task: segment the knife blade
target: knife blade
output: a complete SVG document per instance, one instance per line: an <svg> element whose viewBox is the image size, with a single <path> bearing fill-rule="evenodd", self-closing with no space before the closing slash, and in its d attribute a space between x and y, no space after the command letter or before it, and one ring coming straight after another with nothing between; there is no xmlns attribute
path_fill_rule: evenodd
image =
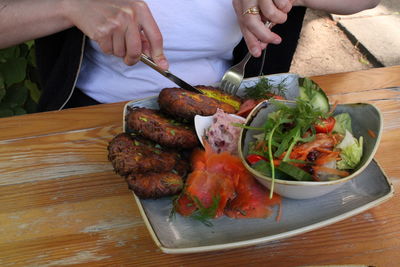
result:
<svg viewBox="0 0 400 267"><path fill-rule="evenodd" d="M194 92L203 94L204 93L200 90L189 84L183 80L173 74L167 70L165 71L158 66L151 58L146 55L142 53L140 59L141 61L155 70L176 84L183 89L185 89Z"/></svg>

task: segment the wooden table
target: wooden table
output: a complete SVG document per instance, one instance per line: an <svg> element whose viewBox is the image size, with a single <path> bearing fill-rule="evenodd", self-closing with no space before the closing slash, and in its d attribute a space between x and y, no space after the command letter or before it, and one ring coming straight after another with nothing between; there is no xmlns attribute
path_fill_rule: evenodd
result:
<svg viewBox="0 0 400 267"><path fill-rule="evenodd" d="M108 160L106 147L110 139L121 131L123 102L82 108L0 119L0 266L58 266L72 264L114 266L144 265L165 266L239 266L243 265L284 266L340 264L362 264L378 266L394 266L400 262L400 198L397 194L387 202L354 217L308 233L282 240L245 248L206 253L175 255L164 254L158 249L148 233L132 195L123 179L114 173ZM355 102L372 102L381 110L384 117L384 132L376 157L393 184L396 192L400 190L400 66L314 77L312 78L327 92L331 100L338 100L342 103Z"/></svg>

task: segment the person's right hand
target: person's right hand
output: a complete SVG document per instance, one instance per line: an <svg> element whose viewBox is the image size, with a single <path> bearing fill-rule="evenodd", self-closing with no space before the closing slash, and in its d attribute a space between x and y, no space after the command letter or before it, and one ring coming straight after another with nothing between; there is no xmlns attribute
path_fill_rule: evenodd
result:
<svg viewBox="0 0 400 267"><path fill-rule="evenodd" d="M158 65L164 69L168 69L168 63L163 52L163 41L161 33L153 17L149 8L145 2L134 0L68 0L66 4L64 12L67 19L91 39L97 42L104 53L111 54L123 58L126 65L133 65L139 61L141 53L149 55Z"/></svg>
<svg viewBox="0 0 400 267"><path fill-rule="evenodd" d="M256 57L260 56L262 51L269 43L278 44L282 41L280 36L271 31L269 28L265 27L265 22L268 21L274 24L283 24L287 19L287 13L291 10L294 0L233 0L233 6L235 10L242 33L251 54ZM258 7L260 11L260 14L244 14L245 11L252 7Z"/></svg>

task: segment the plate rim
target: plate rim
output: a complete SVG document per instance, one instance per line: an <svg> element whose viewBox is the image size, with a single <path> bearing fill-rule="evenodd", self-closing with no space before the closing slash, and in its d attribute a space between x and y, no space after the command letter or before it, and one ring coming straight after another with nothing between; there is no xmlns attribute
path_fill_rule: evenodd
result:
<svg viewBox="0 0 400 267"><path fill-rule="evenodd" d="M165 246L162 243L159 239L148 217L140 199L132 192L146 226L154 242L161 251L167 254L182 254L206 252L238 248L252 246L295 236L322 228L323 227L328 226L334 223L342 221L379 205L387 201L394 196L394 188L385 172L375 158L373 160L382 173L389 188L389 191L384 195L368 203L334 217L312 224L289 231L273 235L235 242L211 245L181 248L173 248ZM368 163L372 165L372 162ZM335 190L341 190L340 188Z"/></svg>

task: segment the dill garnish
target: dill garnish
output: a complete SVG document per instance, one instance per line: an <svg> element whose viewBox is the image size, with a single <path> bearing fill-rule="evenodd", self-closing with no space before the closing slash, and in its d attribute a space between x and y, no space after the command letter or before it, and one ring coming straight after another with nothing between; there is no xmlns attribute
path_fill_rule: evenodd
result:
<svg viewBox="0 0 400 267"><path fill-rule="evenodd" d="M208 220L215 218L217 210L220 200L220 196L212 197L213 201L210 207L206 208L197 197L193 197L193 200L198 208L191 216L192 218L197 220L201 222L205 225L210 227L214 225Z"/></svg>
<svg viewBox="0 0 400 267"><path fill-rule="evenodd" d="M281 81L278 85L274 85L265 77L261 77L257 83L253 86L245 88L245 98L256 99L268 99L275 95L284 96L287 89L286 84L286 78Z"/></svg>

